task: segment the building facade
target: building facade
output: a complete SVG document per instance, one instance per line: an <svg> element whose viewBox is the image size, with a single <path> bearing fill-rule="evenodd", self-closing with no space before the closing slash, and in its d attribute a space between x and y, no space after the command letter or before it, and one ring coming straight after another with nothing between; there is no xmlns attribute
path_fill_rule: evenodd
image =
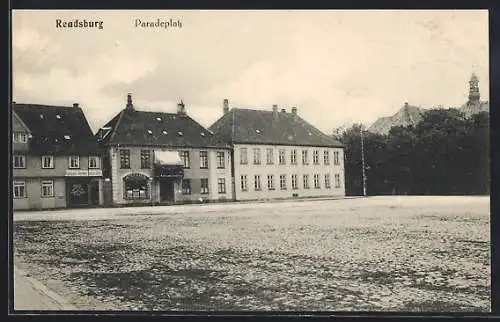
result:
<svg viewBox="0 0 500 322"><path fill-rule="evenodd" d="M12 197L14 210L68 208L102 205L102 172L97 142L88 124L82 109L76 104L72 107L52 106L14 103L12 114L12 160L13 178Z"/></svg>
<svg viewBox="0 0 500 322"><path fill-rule="evenodd" d="M179 103L177 113L148 112L135 110L129 93L126 107L100 130L97 135L101 148L105 170L105 176L110 184L110 199L114 205L140 204L166 204L190 202L232 200L231 163L230 149L227 145L216 141L212 133L200 125L186 114L184 103Z"/></svg>
<svg viewBox="0 0 500 322"><path fill-rule="evenodd" d="M278 113L278 106L273 106L273 111L242 109L234 109L229 110L228 101L224 99L223 108L224 115L210 127L216 137L230 144L232 148L233 159L232 174L235 183L233 188L236 200L284 199L289 198L345 196L344 173L344 153L342 144L326 135L299 117L296 108L292 108L291 113L283 109Z"/></svg>

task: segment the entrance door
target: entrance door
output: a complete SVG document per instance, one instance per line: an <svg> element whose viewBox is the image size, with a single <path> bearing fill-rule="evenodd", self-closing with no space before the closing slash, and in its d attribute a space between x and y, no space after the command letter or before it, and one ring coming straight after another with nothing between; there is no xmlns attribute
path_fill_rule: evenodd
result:
<svg viewBox="0 0 500 322"><path fill-rule="evenodd" d="M160 200L161 202L174 201L174 184L172 180L161 180L160 183Z"/></svg>
<svg viewBox="0 0 500 322"><path fill-rule="evenodd" d="M99 204L99 182L96 180L92 180L90 183L90 204L94 206L100 205Z"/></svg>
<svg viewBox="0 0 500 322"><path fill-rule="evenodd" d="M85 206L89 204L89 184L88 180L77 179L73 179L68 181L67 187L68 195L68 199L69 207L74 207Z"/></svg>

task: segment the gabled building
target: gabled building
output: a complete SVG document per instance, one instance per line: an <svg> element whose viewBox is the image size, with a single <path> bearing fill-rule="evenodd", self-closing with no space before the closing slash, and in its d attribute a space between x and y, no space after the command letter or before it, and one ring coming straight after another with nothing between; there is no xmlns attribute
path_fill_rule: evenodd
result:
<svg viewBox="0 0 500 322"><path fill-rule="evenodd" d="M83 111L77 104L69 107L63 106L52 106L32 104L20 104L12 103L12 150L13 186L12 194L14 210L31 209L47 209L98 205L102 203L102 196L100 187L102 174L97 141L94 137Z"/></svg>
<svg viewBox="0 0 500 322"><path fill-rule="evenodd" d="M274 105L272 111L235 108L230 109L227 98L223 103L223 116L210 127L217 139L230 145L233 153L232 175L234 179L234 194L236 200L278 199L283 198L345 196L344 177L344 160L343 145L314 127L299 116L295 106L289 113L284 109L278 112L278 106Z"/></svg>
<svg viewBox="0 0 500 322"><path fill-rule="evenodd" d="M187 115L184 104L179 102L176 113L150 112L137 110L133 105L131 93L129 94L125 108L100 129L96 135L100 143L106 181L110 184L109 191L111 203L116 205L137 204L166 204L205 200L232 200L231 179L231 157L228 145L217 141L211 132Z"/></svg>

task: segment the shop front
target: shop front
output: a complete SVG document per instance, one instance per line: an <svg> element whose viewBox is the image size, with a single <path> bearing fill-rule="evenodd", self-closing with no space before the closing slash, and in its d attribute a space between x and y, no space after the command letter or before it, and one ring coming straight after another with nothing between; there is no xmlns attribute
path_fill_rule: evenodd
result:
<svg viewBox="0 0 500 322"><path fill-rule="evenodd" d="M100 179L102 175L102 170L67 170L65 175L66 179L67 205L70 208L94 206L98 206L100 203Z"/></svg>
<svg viewBox="0 0 500 322"><path fill-rule="evenodd" d="M154 175L155 179L158 183L159 189L159 203L168 203L175 202L175 196L176 186L180 184L184 174L182 161L180 159L178 152L174 151L155 151Z"/></svg>

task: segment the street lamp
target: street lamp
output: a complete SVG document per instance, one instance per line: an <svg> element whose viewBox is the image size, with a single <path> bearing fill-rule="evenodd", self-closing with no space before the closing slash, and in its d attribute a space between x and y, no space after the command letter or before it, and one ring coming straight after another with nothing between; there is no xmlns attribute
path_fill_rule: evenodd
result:
<svg viewBox="0 0 500 322"><path fill-rule="evenodd" d="M362 168L362 179L363 191L363 195L365 198L367 194L366 189L366 178L365 165L364 146L363 127L362 123L360 126L360 134L361 148Z"/></svg>

